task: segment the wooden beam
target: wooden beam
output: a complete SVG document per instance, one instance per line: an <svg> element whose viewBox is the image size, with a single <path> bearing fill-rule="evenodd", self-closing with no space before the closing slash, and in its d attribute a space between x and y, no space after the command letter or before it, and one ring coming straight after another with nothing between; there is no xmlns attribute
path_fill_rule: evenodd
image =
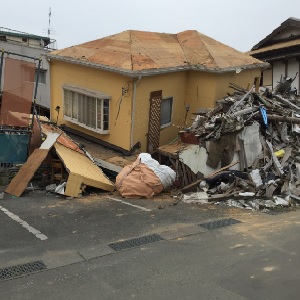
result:
<svg viewBox="0 0 300 300"><path fill-rule="evenodd" d="M288 122L298 124L300 124L300 118L294 117L289 117L276 115L272 114L273 115L266 115L268 116L268 120L272 120L282 122ZM257 120L261 120L261 116L257 115L253 117L253 118Z"/></svg>
<svg viewBox="0 0 300 300"><path fill-rule="evenodd" d="M200 179L186 186L182 189L183 192L189 190L189 189L194 187L202 181L211 177L212 177L221 172L228 169L233 166L237 164L238 163L240 162L238 160L237 162L231 163L231 164L219 169L212 173L207 176L206 176L202 179Z"/></svg>

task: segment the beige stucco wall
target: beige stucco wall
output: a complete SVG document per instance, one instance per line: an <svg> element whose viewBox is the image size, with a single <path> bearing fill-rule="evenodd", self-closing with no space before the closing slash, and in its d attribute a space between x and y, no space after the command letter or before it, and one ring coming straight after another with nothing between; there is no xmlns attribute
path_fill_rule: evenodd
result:
<svg viewBox="0 0 300 300"><path fill-rule="evenodd" d="M270 68L271 69L267 69L263 71L263 86L271 86L272 88L272 69Z"/></svg>
<svg viewBox="0 0 300 300"><path fill-rule="evenodd" d="M52 58L51 63L51 120L55 122L57 117L55 109L57 105L61 107L58 122L59 125L64 123L69 127L80 131L92 136L102 139L102 140L128 150L130 147L131 111L132 91L132 84L130 78L125 77L115 73L103 71L95 68L88 68L80 65L72 64L54 60ZM81 127L78 125L68 121L63 118L63 84L75 85L81 88L86 88L102 92L110 96L111 95L110 106L109 134L100 134ZM122 87L126 87L129 80L130 92L129 90L128 96L123 96L120 108L120 113L116 122L119 100L122 93Z"/></svg>
<svg viewBox="0 0 300 300"><path fill-rule="evenodd" d="M191 71L187 73L188 81L186 95L187 102L191 103L190 113L195 112L200 108L214 108L214 103L216 91L216 74L212 73L195 71Z"/></svg>
<svg viewBox="0 0 300 300"><path fill-rule="evenodd" d="M153 76L143 77L136 85L135 113L133 135L133 145L139 141L142 146L142 151L146 151L150 103L150 93L153 91L162 90L162 98L173 97L172 125L161 129L160 132L160 145L168 143L177 137L179 129L179 127L184 125L185 111L185 102L186 80L186 72L177 72L175 73L164 74Z"/></svg>
<svg viewBox="0 0 300 300"><path fill-rule="evenodd" d="M259 69L254 69L250 70L242 70L241 72L237 73L235 72L221 73L216 76L216 100L220 99L225 96L229 93L232 94L234 90L231 87L230 89L228 84L233 83L243 88L248 90L254 85L255 79L255 78L259 78L261 75L261 70Z"/></svg>
<svg viewBox="0 0 300 300"><path fill-rule="evenodd" d="M172 125L160 129L160 146L168 143L178 137L178 132L184 127L189 127L192 122L192 113L197 111L200 108L213 108L215 105L215 101L234 91L227 86L232 82L245 88L252 86L255 78L260 76L260 69L250 70L244 70L239 73L232 72L228 73L214 73L195 71L186 71L142 77L134 80L116 73L104 71L99 69L86 67L79 65L66 63L61 61L51 60L51 118L55 123L57 115L54 109L57 105L61 107L58 124L65 123L67 126L83 132L87 134L101 139L129 151L137 142L141 142L141 151L147 151L147 139L150 103L150 92L155 91L162 90L163 98L173 97ZM82 88L86 88L99 91L111 96L110 107L110 113L109 134L100 134L81 127L63 118L63 90L62 88L64 84L75 85ZM117 121L118 106L123 87L127 86L129 83L129 92L127 96L123 96ZM131 129L131 118L133 104L134 110L133 126ZM190 106L185 123L186 110L186 105Z"/></svg>
<svg viewBox="0 0 300 300"><path fill-rule="evenodd" d="M229 83L234 83L248 90L254 83L256 77L260 77L261 72L260 69L254 69L252 70L244 70L238 73L234 72L218 73L214 73L195 71L191 71L187 73L187 79L186 102L191 104L190 112L187 119L189 125L193 116L192 113L197 111L201 108L214 108L216 104L216 100L218 100L228 95L226 93L232 93L233 89L229 88Z"/></svg>

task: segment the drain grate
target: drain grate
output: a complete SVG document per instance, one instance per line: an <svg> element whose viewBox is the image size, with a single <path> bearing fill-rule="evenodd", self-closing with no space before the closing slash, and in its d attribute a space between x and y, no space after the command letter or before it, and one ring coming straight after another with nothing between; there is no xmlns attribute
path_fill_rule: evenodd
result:
<svg viewBox="0 0 300 300"><path fill-rule="evenodd" d="M119 242L109 244L110 247L116 251L124 250L127 249L140 246L143 245L156 242L163 240L164 240L162 237L156 234L151 234L153 235L149 235L131 239Z"/></svg>
<svg viewBox="0 0 300 300"><path fill-rule="evenodd" d="M4 280L12 278L21 276L21 275L30 273L42 270L47 269L47 268L43 261L37 261L33 262L20 265L0 269L0 280Z"/></svg>
<svg viewBox="0 0 300 300"><path fill-rule="evenodd" d="M241 221L234 219L230 218L228 219L224 219L210 222L199 224L199 226L203 227L209 230L211 230L224 227L230 226L237 223L240 223Z"/></svg>

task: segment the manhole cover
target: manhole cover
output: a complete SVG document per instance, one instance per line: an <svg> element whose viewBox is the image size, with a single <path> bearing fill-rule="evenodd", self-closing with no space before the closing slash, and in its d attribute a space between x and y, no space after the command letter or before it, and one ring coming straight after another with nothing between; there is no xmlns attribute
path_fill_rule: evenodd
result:
<svg viewBox="0 0 300 300"><path fill-rule="evenodd" d="M152 234L154 235L149 235L131 239L123 241L110 244L109 245L110 247L116 251L124 250L127 249L147 244L152 243L163 240L164 239L160 236L156 234Z"/></svg>
<svg viewBox="0 0 300 300"><path fill-rule="evenodd" d="M210 222L199 224L199 226L203 227L209 230L211 230L224 227L230 226L237 223L240 223L241 221L235 219L229 218L230 219L226 219L218 220Z"/></svg>
<svg viewBox="0 0 300 300"><path fill-rule="evenodd" d="M0 269L0 280L4 280L12 278L21 276L21 275L30 273L42 270L47 269L47 268L43 261L37 261L33 262L20 265L8 267L6 268Z"/></svg>

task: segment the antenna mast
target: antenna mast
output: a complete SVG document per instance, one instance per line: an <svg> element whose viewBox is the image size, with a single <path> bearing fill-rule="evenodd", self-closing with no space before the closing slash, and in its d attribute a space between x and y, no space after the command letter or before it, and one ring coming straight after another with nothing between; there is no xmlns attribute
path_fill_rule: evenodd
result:
<svg viewBox="0 0 300 300"><path fill-rule="evenodd" d="M51 12L51 8L50 6L49 11L48 18L49 16L48 21L48 37L50 37L50 26Z"/></svg>

